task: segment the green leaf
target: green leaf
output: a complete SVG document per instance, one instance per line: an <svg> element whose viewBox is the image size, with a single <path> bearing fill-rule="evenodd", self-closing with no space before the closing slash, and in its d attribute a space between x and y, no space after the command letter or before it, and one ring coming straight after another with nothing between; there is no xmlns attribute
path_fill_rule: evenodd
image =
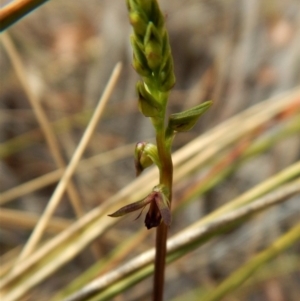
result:
<svg viewBox="0 0 300 301"><path fill-rule="evenodd" d="M202 115L207 111L212 104L212 102L211 101L207 101L197 106L182 112L170 115L169 120L167 132L173 131L174 132L183 132L188 131L193 128L193 127L196 123L200 117Z"/></svg>

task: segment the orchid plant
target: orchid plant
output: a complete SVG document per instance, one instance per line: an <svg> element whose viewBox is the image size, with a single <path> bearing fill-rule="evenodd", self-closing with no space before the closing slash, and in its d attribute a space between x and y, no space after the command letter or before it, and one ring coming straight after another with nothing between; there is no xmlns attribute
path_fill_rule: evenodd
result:
<svg viewBox="0 0 300 301"><path fill-rule="evenodd" d="M135 149L135 165L137 177L145 169L153 164L159 168L159 182L145 198L136 202L123 207L109 215L113 217L119 217L137 210L143 210L146 206L150 205L144 222L147 228L157 227L156 252L153 300L158 301L162 300L166 249L167 230L171 223L171 211L173 168L171 149L173 139L177 132L189 131L196 123L199 118L211 106L212 102L208 101L182 112L166 116L166 111L169 94L175 83L175 78L172 55L167 31L165 25L165 19L156 0L126 0L129 14L129 19L133 29L131 37L131 43L133 50L133 67L143 80L137 82L136 86L139 110L145 117L149 117L156 132L156 145L146 142L138 142Z"/></svg>

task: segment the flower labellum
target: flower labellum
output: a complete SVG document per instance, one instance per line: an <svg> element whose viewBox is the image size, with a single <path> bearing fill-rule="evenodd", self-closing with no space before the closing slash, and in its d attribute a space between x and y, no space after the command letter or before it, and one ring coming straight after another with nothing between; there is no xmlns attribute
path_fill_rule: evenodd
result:
<svg viewBox="0 0 300 301"><path fill-rule="evenodd" d="M131 212L141 209L143 210L149 203L150 206L145 219L145 224L148 229L159 226L162 220L169 227L171 223L171 211L169 207L169 201L166 195L166 189L161 185L157 185L153 190L147 197L142 200L136 202L125 206L121 208L112 214L108 215L111 217L119 217Z"/></svg>

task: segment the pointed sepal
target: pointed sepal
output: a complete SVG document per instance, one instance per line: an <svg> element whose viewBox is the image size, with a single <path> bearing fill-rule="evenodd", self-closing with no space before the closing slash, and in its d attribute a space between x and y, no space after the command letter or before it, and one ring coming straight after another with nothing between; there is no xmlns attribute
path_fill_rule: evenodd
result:
<svg viewBox="0 0 300 301"><path fill-rule="evenodd" d="M168 125L167 132L173 131L174 132L183 132L188 131L193 128L196 123L200 117L202 115L207 111L212 104L212 102L211 101L207 101L197 106L182 112L170 115Z"/></svg>
<svg viewBox="0 0 300 301"><path fill-rule="evenodd" d="M120 208L120 209L113 213L108 215L108 216L113 217L119 217L124 216L124 215L135 211L143 208L147 205L152 201L152 199L151 194L144 199L130 204Z"/></svg>
<svg viewBox="0 0 300 301"><path fill-rule="evenodd" d="M111 217L119 217L124 215L135 211L140 209L144 209L149 203L150 206L145 218L145 224L148 229L159 226L162 221L169 227L171 223L171 215L170 204L168 198L169 194L168 190L165 186L160 184L156 186L150 194L144 199L134 203L125 206L121 208L112 214L108 215ZM141 213L137 216L139 217Z"/></svg>

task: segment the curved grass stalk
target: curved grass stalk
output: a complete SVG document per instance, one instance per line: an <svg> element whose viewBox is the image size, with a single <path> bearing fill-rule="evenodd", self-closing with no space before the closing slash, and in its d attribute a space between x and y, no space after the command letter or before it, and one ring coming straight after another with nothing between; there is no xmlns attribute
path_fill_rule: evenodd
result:
<svg viewBox="0 0 300 301"><path fill-rule="evenodd" d="M7 29L7 28L15 23L32 11L41 5L48 1L49 0L23 0L21 1L13 1L2 8L1 7L0 16L0 32Z"/></svg>
<svg viewBox="0 0 300 301"><path fill-rule="evenodd" d="M27 77L26 70L16 47L8 34L9 33L3 33L1 37L4 47L10 59L19 80L31 106L38 122L45 137L48 146L51 153L56 164L60 168L64 168L66 165L62 155L60 151L59 143L51 126L51 124L37 96L33 92L29 84ZM69 195L71 204L74 209L74 211L78 217L82 216L84 212L83 206L79 196L79 194L72 180L68 184L67 191Z"/></svg>
<svg viewBox="0 0 300 301"><path fill-rule="evenodd" d="M119 246L113 250L110 254L99 260L91 267L83 273L66 287L55 295L51 300L54 301L58 301L63 299L77 291L78 291L78 288L81 288L101 274L103 274L113 267L131 252L149 235L149 232L139 231L133 235L128 239L121 244L117 245Z"/></svg>
<svg viewBox="0 0 300 301"><path fill-rule="evenodd" d="M21 254L18 262L22 260L32 253L34 249L39 241L46 226L47 226L48 222L57 206L62 195L83 153L86 146L89 141L94 130L107 102L119 75L121 70L121 65L119 62L116 66L113 72L110 80L95 110L95 112L74 154L67 168L49 202L41 218L37 224L32 234L24 248Z"/></svg>
<svg viewBox="0 0 300 301"><path fill-rule="evenodd" d="M236 289L261 267L266 264L275 257L282 252L287 249L295 243L300 240L300 222L282 236L281 236L269 247L265 250L261 252L250 260L226 279L217 287L216 287L212 293L210 293L201 300L205 301L217 301L224 297Z"/></svg>
<svg viewBox="0 0 300 301"><path fill-rule="evenodd" d="M181 206L185 206L189 203L181 200L191 200L196 196L202 195L205 192L216 185L229 175L231 174L243 164L255 156L260 154L268 150L278 142L296 134L300 134L300 114L296 114L284 127L277 132L273 132L265 137L248 145L241 141L242 148L237 144L234 149L227 150L218 155L217 159L210 160L211 162L206 165L213 166L205 176L186 190L187 192L181 196L179 200L177 200L174 210L175 213L183 207ZM231 156L233 152L235 156ZM196 161L195 164L199 164Z"/></svg>
<svg viewBox="0 0 300 301"><path fill-rule="evenodd" d="M43 175L37 178L24 183L1 193L0 194L0 205L5 204L17 198L43 188L54 183L58 181L64 173L65 169L58 169ZM82 172L89 170L93 168L114 162L118 160L126 157L132 154L132 149L135 144L129 144L94 156L86 159L81 160L75 173Z"/></svg>
<svg viewBox="0 0 300 301"><path fill-rule="evenodd" d="M192 250L200 246L213 237L224 233L235 228L255 214L272 206L282 202L294 195L300 193L300 179L287 184L257 200L252 203L216 218L212 221L196 228L191 228L185 231L181 235L177 235L168 241L168 250L167 263L171 262L181 257ZM96 300L101 301L108 300L130 286L150 275L153 270L151 263L151 259L154 255L154 250L150 250L127 263L121 267L108 274L93 281L85 287L73 295L63 300L66 301L92 301Z"/></svg>
<svg viewBox="0 0 300 301"><path fill-rule="evenodd" d="M300 266L299 257L295 254L287 254L281 253L279 259L279 264L276 262L272 263L272 261L263 266L261 266L257 272L251 275L247 282L238 287L233 297L237 300L242 300L246 292L251 292L256 286L273 279L287 276L300 270ZM215 288L208 285L203 284L202 286L191 290L171 300L174 301L182 301L189 300L193 301L202 300L203 296L207 296L213 292ZM281 263L284 262L284 267Z"/></svg>
<svg viewBox="0 0 300 301"><path fill-rule="evenodd" d="M43 136L40 128L36 128L12 138L11 138L4 142L0 144L0 159L4 159L9 156L13 155L33 145L34 143L42 141ZM79 124L83 126L86 126L92 115L92 110L87 110L82 112L76 113L70 116L64 117L60 119L51 122L50 125L53 129L53 130L56 135L64 132L71 129L74 124Z"/></svg>
<svg viewBox="0 0 300 301"><path fill-rule="evenodd" d="M10 227L26 229L30 229L34 228L40 217L39 215L32 213L25 212L17 210L10 209L4 208L0 208L0 224L1 226L5 225ZM64 230L69 226L70 226L73 221L69 220L69 219L53 217L49 222L48 227L44 230L48 233L54 233L56 234Z"/></svg>

